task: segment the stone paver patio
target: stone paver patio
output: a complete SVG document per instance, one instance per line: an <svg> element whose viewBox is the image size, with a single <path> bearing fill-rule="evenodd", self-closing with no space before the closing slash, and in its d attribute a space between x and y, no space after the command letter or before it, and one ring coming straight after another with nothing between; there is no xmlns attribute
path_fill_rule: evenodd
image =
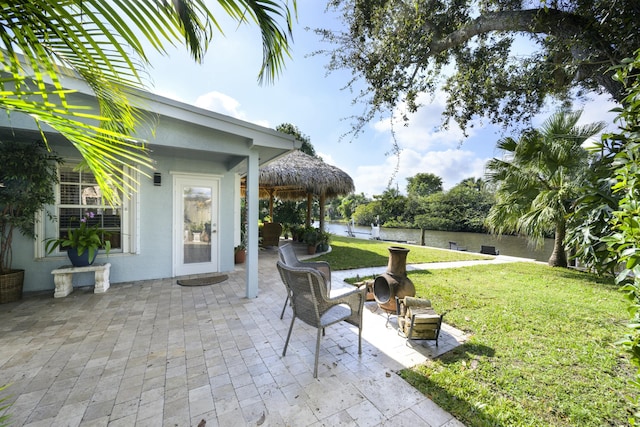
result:
<svg viewBox="0 0 640 427"><path fill-rule="evenodd" d="M432 341L408 343L396 333L394 316L386 326L387 316L377 310L374 302L366 305L363 333L363 355L357 355L357 329L343 322L328 328L320 346L318 378L313 378L315 330L296 320L286 357L281 356L292 313L288 307L283 320L279 317L286 294L275 267L277 252L275 248L260 251L259 298L245 299L244 271L240 266L224 283L197 287L181 287L174 278L113 285L105 294L94 294L92 288L77 288L66 298L53 299L53 291L25 297L21 302L0 305L0 384L11 384L8 390L12 426L198 426L204 419L207 427L248 425L279 426L409 426L454 427L463 425L401 379L395 372L455 347L466 338L458 331L446 325L437 348Z"/></svg>

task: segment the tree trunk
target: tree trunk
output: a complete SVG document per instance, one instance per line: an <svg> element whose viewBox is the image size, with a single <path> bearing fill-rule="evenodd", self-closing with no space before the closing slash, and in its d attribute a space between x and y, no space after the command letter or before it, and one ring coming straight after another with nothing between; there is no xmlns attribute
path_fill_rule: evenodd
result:
<svg viewBox="0 0 640 427"><path fill-rule="evenodd" d="M552 267L562 267L566 268L568 266L567 262L567 258L564 245L564 241L566 232L566 224L564 219L561 219L556 225L555 237L554 242L554 248L552 253L548 261L548 265Z"/></svg>

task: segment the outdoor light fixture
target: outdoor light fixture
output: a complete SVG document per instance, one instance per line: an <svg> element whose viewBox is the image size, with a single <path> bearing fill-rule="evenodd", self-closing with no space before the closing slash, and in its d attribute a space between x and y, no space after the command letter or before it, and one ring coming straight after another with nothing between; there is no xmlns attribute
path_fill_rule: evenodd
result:
<svg viewBox="0 0 640 427"><path fill-rule="evenodd" d="M153 179L154 186L161 186L161 173L155 171Z"/></svg>

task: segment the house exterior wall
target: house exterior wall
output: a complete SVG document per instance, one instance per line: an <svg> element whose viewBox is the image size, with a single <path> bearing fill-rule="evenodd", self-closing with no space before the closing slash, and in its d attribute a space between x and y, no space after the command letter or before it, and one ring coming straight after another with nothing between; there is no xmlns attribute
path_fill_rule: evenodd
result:
<svg viewBox="0 0 640 427"><path fill-rule="evenodd" d="M111 262L110 282L113 284L173 276L173 174L202 174L215 175L219 180L218 233L218 272L225 272L234 270L233 250L239 239L238 202L240 197L239 174L248 174L257 177L258 165L282 155L299 146L293 137L262 127L151 94L139 92L143 102L154 123L153 132L149 127L141 126L136 136L147 139L155 169L145 171L152 175L154 171L162 174L162 186L153 186L153 177L139 176L139 189L132 197L135 202L134 245L128 253L111 252L109 256L99 252L96 263ZM43 239L55 236L55 224L45 217L36 228L38 236L35 241L15 232L13 247L13 268L25 270L24 292L51 291L55 288L51 271L69 263L67 256L46 256ZM21 139L28 141L41 138L32 118L19 113L12 113L10 118L0 115L0 137ZM257 296L257 255L258 251L257 211L248 235L247 296ZM49 145L63 158L81 160L78 151L67 141L56 133L50 133ZM74 275L74 286L93 285L93 272ZM251 204L257 205L257 179L253 179L251 193L255 198ZM73 95L80 97L91 97L82 91ZM48 134L50 130L45 124L43 128Z"/></svg>
<svg viewBox="0 0 640 427"><path fill-rule="evenodd" d="M157 172L161 172L162 180L161 186L154 186L152 177L139 176L139 189L134 198L137 219L133 219L137 237L136 253L120 253L113 251L107 256L101 250L95 263L111 262L111 284L117 283L171 277L173 266L172 262L173 246L172 236L173 224L173 198L172 173L187 173L212 174L220 177L219 204L218 208L220 225L218 231L219 236L218 265L221 272L234 270L233 250L234 246L234 203L223 202L240 197L236 192L236 174L225 170L224 165L212 161L181 158L173 156L153 156ZM34 257L34 253L42 252L43 238L39 237L34 241L19 234L14 237L14 258L13 267L25 270L24 292L54 290L54 282L50 271L70 263L66 256L54 256ZM93 285L93 273L83 273L74 275L74 286ZM54 150L63 157L74 159L80 158L74 148L67 146L53 146ZM44 218L43 225L45 238L55 235L55 225L51 220ZM51 205L49 211L54 212Z"/></svg>

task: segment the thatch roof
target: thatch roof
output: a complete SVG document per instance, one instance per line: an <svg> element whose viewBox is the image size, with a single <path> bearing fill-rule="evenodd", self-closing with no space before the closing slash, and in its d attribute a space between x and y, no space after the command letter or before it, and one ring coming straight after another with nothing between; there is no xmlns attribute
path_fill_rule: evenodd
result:
<svg viewBox="0 0 640 427"><path fill-rule="evenodd" d="M352 179L347 173L336 167L325 163L322 159L310 156L298 150L296 150L259 169L259 184L261 197L268 197L273 195L281 199L304 199L308 194L323 195L328 198L346 195L356 190Z"/></svg>
<svg viewBox="0 0 640 427"><path fill-rule="evenodd" d="M317 195L323 195L328 198L346 195L356 190L352 179L347 173L336 167L326 163L321 159L310 156L298 150L295 150L259 169L259 198L269 198L275 196L281 199L290 200L305 199L308 194Z"/></svg>

